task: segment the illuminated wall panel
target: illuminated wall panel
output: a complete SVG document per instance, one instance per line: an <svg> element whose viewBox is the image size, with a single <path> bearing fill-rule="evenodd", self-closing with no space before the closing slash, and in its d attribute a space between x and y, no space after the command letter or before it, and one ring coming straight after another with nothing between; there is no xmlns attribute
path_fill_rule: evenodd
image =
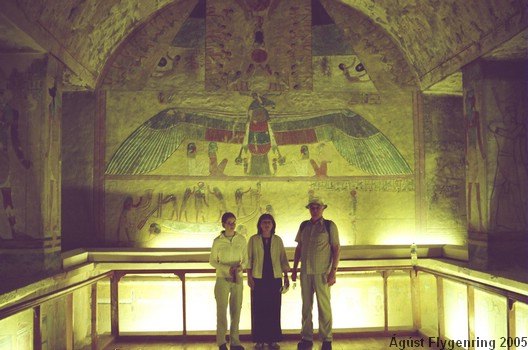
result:
<svg viewBox="0 0 528 350"><path fill-rule="evenodd" d="M0 321L0 350L7 350L16 349L19 350L28 350L33 349L33 310L31 309L19 313Z"/></svg>
<svg viewBox="0 0 528 350"><path fill-rule="evenodd" d="M421 326L420 331L429 336L438 336L438 308L437 287L436 278L430 274L419 272L419 289Z"/></svg>
<svg viewBox="0 0 528 350"><path fill-rule="evenodd" d="M458 340L463 341L468 339L468 309L467 286L459 283L447 280L444 280L443 285L444 306L445 318L445 337L452 340Z"/></svg>
<svg viewBox="0 0 528 350"><path fill-rule="evenodd" d="M383 328L384 324L383 311L383 278L378 274L338 274L338 283L332 287L333 327L337 329L366 328ZM191 274L186 277L187 317L187 328L188 332L205 331L214 331L216 327L216 303L214 297L214 290L215 276L211 275L206 277ZM301 325L301 311L302 303L300 286L298 282L295 289L292 285L287 293L282 295L281 324L283 330L299 330ZM251 331L251 301L250 290L245 283L244 288L244 297L241 316L240 330ZM318 315L316 303L314 300L313 316L314 328L318 329Z"/></svg>
<svg viewBox="0 0 528 350"><path fill-rule="evenodd" d="M410 277L408 272L394 272L388 276L388 324L389 328L413 328L412 310L411 285Z"/></svg>
<svg viewBox="0 0 528 350"><path fill-rule="evenodd" d="M333 328L338 329L362 328L361 329L379 328L384 326L383 278L377 273L369 273L367 274L338 274L337 278L337 282L332 288ZM301 328L298 323L297 328Z"/></svg>
<svg viewBox="0 0 528 350"><path fill-rule="evenodd" d="M214 296L215 274L188 274L186 277L186 300L187 322L187 329L189 332L196 331L212 331L216 330L216 302Z"/></svg>
<svg viewBox="0 0 528 350"><path fill-rule="evenodd" d="M216 302L214 294L214 287L216 278L214 274L188 274L186 277L186 297L187 319L187 330L192 333L198 331L216 331ZM247 285L247 280L244 276L243 297L243 301L239 327L242 330L251 330L251 302L250 289ZM229 312L227 312L228 316L229 323Z"/></svg>
<svg viewBox="0 0 528 350"><path fill-rule="evenodd" d="M485 340L494 340L498 341L503 338L507 338L508 334L507 323L507 301L505 297L495 295L475 288L474 298L475 302L475 338Z"/></svg>
<svg viewBox="0 0 528 350"><path fill-rule="evenodd" d="M42 344L42 349L45 350L66 349L66 313L67 315L66 301L65 297L63 297L44 302L41 306L41 322Z"/></svg>
<svg viewBox="0 0 528 350"><path fill-rule="evenodd" d="M111 315L110 292L110 280L105 280L97 282L97 331L98 335L103 335L111 333Z"/></svg>
<svg viewBox="0 0 528 350"><path fill-rule="evenodd" d="M337 278L337 282L331 289L331 299L333 314L333 329L340 329L365 328L367 329L378 328L383 328L384 324L383 307L383 278L377 273L362 274L354 273L338 273ZM291 285L289 291L282 296L282 301L281 324L283 330L294 330L297 332L301 326L302 302L300 283L298 281L295 288ZM313 318L314 329L318 330L318 313L316 301L314 297Z"/></svg>
<svg viewBox="0 0 528 350"><path fill-rule="evenodd" d="M91 286L86 286L86 287L78 289L73 292L73 327L74 349L80 349L89 345L91 341L91 323L92 319L91 314Z"/></svg>
<svg viewBox="0 0 528 350"><path fill-rule="evenodd" d="M520 338L525 337L525 339L528 339L528 305L520 302L515 302L514 306L515 308L515 337Z"/></svg>
<svg viewBox="0 0 528 350"><path fill-rule="evenodd" d="M176 276L167 274L168 275L142 276L128 275L122 278L119 283L119 328L120 334L125 334L129 332L145 333L152 332L160 333L165 332L181 332L183 329L182 287L181 282Z"/></svg>
<svg viewBox="0 0 528 350"><path fill-rule="evenodd" d="M186 277L186 297L187 319L187 330L192 333L194 331L216 331L216 302L214 294L214 287L216 278L214 274L188 274ZM243 296L243 301L240 322L239 326L240 330L251 330L251 308L250 289L247 285L247 281L244 277ZM229 311L228 313L228 323L229 321Z"/></svg>
<svg viewBox="0 0 528 350"><path fill-rule="evenodd" d="M297 281L294 289L293 287L293 283L287 293L283 294L282 298L281 321L281 325L283 330L296 330L300 329L301 325L302 313L302 298L301 294L300 281ZM314 329L318 329L318 313L317 308L314 301L314 307L312 316L313 318Z"/></svg>

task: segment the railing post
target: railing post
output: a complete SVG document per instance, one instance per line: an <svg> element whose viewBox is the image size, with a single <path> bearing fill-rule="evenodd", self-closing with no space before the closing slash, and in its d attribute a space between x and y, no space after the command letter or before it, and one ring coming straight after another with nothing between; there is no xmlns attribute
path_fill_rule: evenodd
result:
<svg viewBox="0 0 528 350"><path fill-rule="evenodd" d="M436 276L437 284L437 294L438 316L438 335L441 339L445 339L445 314L444 291L444 285L442 277Z"/></svg>
<svg viewBox="0 0 528 350"><path fill-rule="evenodd" d="M516 306L519 303L509 298L507 300L507 329L508 339L517 339L516 324ZM518 348L515 344L515 342L513 343L511 347L508 348L508 350L517 350Z"/></svg>
<svg viewBox="0 0 528 350"><path fill-rule="evenodd" d="M33 308L33 349L36 350L42 350L42 339L41 318L41 309L40 305L38 305Z"/></svg>
<svg viewBox="0 0 528 350"><path fill-rule="evenodd" d="M111 276L110 281L111 281L110 286L111 290L110 291L111 313L111 334L114 338L119 336L119 292L118 285L120 280L124 275L124 273L115 271L113 275Z"/></svg>
<svg viewBox="0 0 528 350"><path fill-rule="evenodd" d="M182 321L183 333L182 337L184 342L186 341L187 331L187 324L186 319L187 321L186 302L186 279L185 272L179 272L174 274L180 278L180 279L182 283L182 317L183 317Z"/></svg>
<svg viewBox="0 0 528 350"><path fill-rule="evenodd" d="M73 314L73 291L65 296L65 302L66 306L65 309L66 313L65 318L65 328L66 350L73 350L74 346L74 334L73 329L74 325Z"/></svg>
<svg viewBox="0 0 528 350"><path fill-rule="evenodd" d="M421 327L421 315L420 292L420 288L418 272L415 268L410 270L411 288L411 298L412 308L413 326L413 330L418 331Z"/></svg>
<svg viewBox="0 0 528 350"><path fill-rule="evenodd" d="M98 345L97 322L97 283L95 283L91 285L91 349L94 350L98 350Z"/></svg>
<svg viewBox="0 0 528 350"><path fill-rule="evenodd" d="M476 348L471 344L471 340L475 339L475 291L474 287L469 285L467 288L467 297L468 319L468 339L470 342L468 350L473 350Z"/></svg>
<svg viewBox="0 0 528 350"><path fill-rule="evenodd" d="M383 280L383 290L384 310L384 333L388 335L388 271L382 271L381 273Z"/></svg>

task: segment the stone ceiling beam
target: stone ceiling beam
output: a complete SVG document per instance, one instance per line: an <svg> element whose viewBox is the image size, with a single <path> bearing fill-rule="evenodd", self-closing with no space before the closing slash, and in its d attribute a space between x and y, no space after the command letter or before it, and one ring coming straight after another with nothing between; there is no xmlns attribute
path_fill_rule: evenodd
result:
<svg viewBox="0 0 528 350"><path fill-rule="evenodd" d="M38 23L29 20L13 0L4 0L2 3L2 12L12 23L15 26L25 33L41 46L47 52L53 56L61 62L79 78L87 88L91 88L95 87L96 77L95 73L83 65L68 52L67 48L62 45L53 35Z"/></svg>
<svg viewBox="0 0 528 350"><path fill-rule="evenodd" d="M484 36L478 41L472 43L461 51L456 53L452 57L433 68L420 77L420 86L423 91L454 73L458 72L463 67L479 57L484 55L501 45L528 28L528 6L524 5L523 11L517 13L499 25L491 32Z"/></svg>

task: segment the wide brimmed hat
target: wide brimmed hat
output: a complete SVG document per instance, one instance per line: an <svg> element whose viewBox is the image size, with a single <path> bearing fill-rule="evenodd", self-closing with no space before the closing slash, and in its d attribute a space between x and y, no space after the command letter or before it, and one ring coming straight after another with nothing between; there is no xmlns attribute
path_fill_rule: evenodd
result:
<svg viewBox="0 0 528 350"><path fill-rule="evenodd" d="M312 204L316 204L319 205L325 209L327 206L321 198L313 197L315 198L310 199L307 205L306 206L307 210Z"/></svg>

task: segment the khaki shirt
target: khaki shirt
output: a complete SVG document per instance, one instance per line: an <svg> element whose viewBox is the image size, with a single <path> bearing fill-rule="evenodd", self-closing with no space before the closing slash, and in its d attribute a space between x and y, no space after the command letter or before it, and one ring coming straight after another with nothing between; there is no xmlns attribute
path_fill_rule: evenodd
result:
<svg viewBox="0 0 528 350"><path fill-rule="evenodd" d="M315 224L311 220L307 222L302 229L300 228L294 241L301 243L301 256L300 260L301 266L301 273L312 274L324 274L329 272L332 262L332 245L340 245L337 226L332 222L330 226L330 232L327 232L324 222L324 218L319 219Z"/></svg>

